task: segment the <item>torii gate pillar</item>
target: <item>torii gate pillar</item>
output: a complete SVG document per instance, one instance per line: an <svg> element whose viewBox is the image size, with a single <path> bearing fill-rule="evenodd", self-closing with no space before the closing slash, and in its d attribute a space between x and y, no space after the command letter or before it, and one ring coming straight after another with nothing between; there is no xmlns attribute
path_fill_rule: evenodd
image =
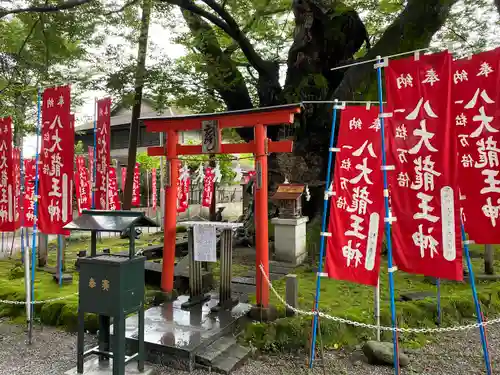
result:
<svg viewBox="0 0 500 375"><path fill-rule="evenodd" d="M161 289L165 292L172 294L174 285L175 253L176 241L177 205L177 186L176 182L179 176L179 161L177 155L178 132L174 130L167 130L166 150L167 182L165 189L165 193L164 232L163 266L162 270Z"/></svg>
<svg viewBox="0 0 500 375"><path fill-rule="evenodd" d="M253 311L256 318L265 318L269 311L269 287L259 267L263 266L265 274L269 277L268 213L268 154L274 152L292 152L293 143L289 141L280 141L274 142L267 139L266 127L270 125L293 124L295 114L300 113L301 109L300 104L288 105L219 113L172 117L159 117L141 118L148 132L165 132L167 136L166 149L162 147L148 147L148 156L166 156L166 173L164 235L164 243L161 288L168 296L173 294L176 237L177 201L177 184L179 163L178 156L183 155L212 154L230 154L253 153L256 161L255 227L256 231L256 296L257 306ZM254 140L248 143L238 144L221 144L221 129L236 127L254 127ZM178 131L202 130L202 145L184 145L178 144Z"/></svg>
<svg viewBox="0 0 500 375"><path fill-rule="evenodd" d="M269 257L268 214L268 163L265 144L267 137L265 125L257 124L254 129L255 153L256 182L255 199L255 214L254 218L255 222L256 250L256 302L267 309L269 298L269 289L260 271L260 265L263 265L265 274L269 276Z"/></svg>

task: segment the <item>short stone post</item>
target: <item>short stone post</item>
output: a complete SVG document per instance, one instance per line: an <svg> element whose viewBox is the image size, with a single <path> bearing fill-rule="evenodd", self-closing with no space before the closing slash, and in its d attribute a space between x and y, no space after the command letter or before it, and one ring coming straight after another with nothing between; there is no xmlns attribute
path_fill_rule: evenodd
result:
<svg viewBox="0 0 500 375"><path fill-rule="evenodd" d="M286 277L286 288L285 292L287 305L289 305L295 308L298 308L298 283L297 276L293 274L287 274ZM293 310L287 307L286 310L286 316L289 317L297 315Z"/></svg>
<svg viewBox="0 0 500 375"><path fill-rule="evenodd" d="M494 252L493 245L489 244L485 244L484 261L484 271L486 275L494 275L495 272L494 267Z"/></svg>
<svg viewBox="0 0 500 375"><path fill-rule="evenodd" d="M48 255L48 235L40 232L38 234L38 267L44 267L47 265Z"/></svg>

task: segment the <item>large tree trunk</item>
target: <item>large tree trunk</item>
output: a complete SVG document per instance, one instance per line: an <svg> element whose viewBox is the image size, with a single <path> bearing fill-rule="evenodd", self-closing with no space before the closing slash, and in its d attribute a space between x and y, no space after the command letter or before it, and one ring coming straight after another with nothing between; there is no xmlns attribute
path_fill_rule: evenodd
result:
<svg viewBox="0 0 500 375"><path fill-rule="evenodd" d="M233 38L258 74L257 87L259 101L255 106L266 106L314 100L321 101L363 99L375 100L377 96L367 97L373 91L374 73L373 63L358 65L348 69L331 71L331 68L348 63L368 38L366 30L356 11L339 1L329 0L292 0L295 23L294 41L289 51L287 65L288 69L284 88L279 87L278 76L278 66L274 61L262 61L229 14L210 0L201 0L215 12L208 14L189 0L166 0L185 8L184 16L197 42L197 49L205 57L207 73L213 78L210 83L223 99L229 110L250 108L254 106L242 76L230 55L222 51L213 28L205 19L210 21ZM294 138L294 155L270 155L269 174L270 190L287 176L293 182L309 183L312 199L302 210L309 216L315 216L322 205L329 137L331 128L331 105L307 105L293 134L282 132L283 127L273 126L268 128L268 137L274 140L283 135ZM433 35L441 28L448 16L451 8L458 0L408 0L404 9L384 33L380 39L362 59L373 59L378 55L385 56L428 46ZM253 129L243 128L237 131L247 141L253 139Z"/></svg>
<svg viewBox="0 0 500 375"><path fill-rule="evenodd" d="M146 61L148 37L152 4L152 0L144 0L143 5L140 33L138 45L138 54L135 81L135 89L134 102L132 112L129 140L129 146L127 174L124 192L123 207L126 210L130 210L132 201L133 185L135 167L137 152L137 146L139 130L139 118L141 113L141 109L144 83L146 68Z"/></svg>
<svg viewBox="0 0 500 375"><path fill-rule="evenodd" d="M327 0L294 0L295 28L294 42L289 52L287 77L283 93L284 101L288 103L311 100L376 100L374 86L375 71L372 62L341 70L330 71L333 67L343 65L351 60L354 54L368 38L364 26L356 12L338 2ZM332 105L307 105L296 133L293 157L295 161L293 170L292 181L309 183L312 199L303 209L304 213L311 217L319 213L322 206L329 137L331 131ZM458 0L408 0L405 8L386 30L378 42L368 50L363 59L370 60L378 55L385 56L428 46L434 34L442 27L448 16L451 8Z"/></svg>

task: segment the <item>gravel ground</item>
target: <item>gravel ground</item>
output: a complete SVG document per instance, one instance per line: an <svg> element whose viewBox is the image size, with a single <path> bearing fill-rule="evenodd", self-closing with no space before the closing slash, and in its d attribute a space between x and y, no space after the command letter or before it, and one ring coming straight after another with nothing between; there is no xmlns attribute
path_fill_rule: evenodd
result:
<svg viewBox="0 0 500 375"><path fill-rule="evenodd" d="M0 375L44 375L51 374L58 375L75 366L76 354L76 335L49 328L37 328L34 332L34 341L32 346L26 346L26 334L22 327L0 320ZM409 367L401 371L402 375L411 374L434 375L466 375L485 374L479 337L476 331L449 334L443 335L439 343L429 345L422 349L408 352L411 362ZM282 356L267 356L256 360L249 360L247 364L235 372L235 375L279 375L312 374L306 369L304 357ZM327 353L325 357L326 369L325 374L340 375L349 375L394 374L391 367L375 367L364 363L359 354L337 351ZM487 328L490 348L490 356L494 360L500 356L500 326L492 326ZM167 368L159 369L161 375L172 374L187 375L187 373ZM322 375L323 371L319 363L312 373ZM203 375L209 373L199 370L191 375ZM94 338L88 337L85 341L92 346Z"/></svg>

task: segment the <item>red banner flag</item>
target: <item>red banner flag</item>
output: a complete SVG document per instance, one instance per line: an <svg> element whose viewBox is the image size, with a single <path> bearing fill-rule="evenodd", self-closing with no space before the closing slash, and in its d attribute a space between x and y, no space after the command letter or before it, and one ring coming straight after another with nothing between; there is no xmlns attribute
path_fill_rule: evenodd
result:
<svg viewBox="0 0 500 375"><path fill-rule="evenodd" d="M34 217L34 191L36 171L36 163L34 159L25 159L24 162L24 179L25 186L23 206L24 206L24 227L32 227L34 224L35 215Z"/></svg>
<svg viewBox="0 0 500 375"><path fill-rule="evenodd" d="M126 179L126 175L127 171L126 167L121 167L121 188L123 192L125 188Z"/></svg>
<svg viewBox="0 0 500 375"><path fill-rule="evenodd" d="M75 176L76 195L79 215L81 215L82 211L86 210L91 208L91 196L90 185L88 181L89 174L85 164L85 158L82 156L77 156L76 159L77 176Z"/></svg>
<svg viewBox="0 0 500 375"><path fill-rule="evenodd" d="M385 71L387 89L388 111L394 115L389 119L388 134L389 145L387 154L388 164L395 166L396 170L388 172L393 213L396 220L393 225L394 257L396 263L402 271L436 277L457 280L463 280L461 242L459 220L457 146L455 128L450 119L451 79L452 56L447 51L437 54L422 56L415 62L414 57L391 61Z"/></svg>
<svg viewBox="0 0 500 375"><path fill-rule="evenodd" d="M384 210L382 173L380 172L381 158L381 148L380 123L378 119L378 109L374 107L370 109L363 107L347 107L341 114L340 130L337 143L342 151L336 155L333 190L337 195L331 198L330 209L329 231L333 235L327 239L326 262L326 271L329 277L364 284L376 286L378 281L380 262L380 252L383 235L383 224Z"/></svg>
<svg viewBox="0 0 500 375"><path fill-rule="evenodd" d="M500 91L498 87L500 80L500 47L494 50L474 55L469 59L458 60L453 63L453 107L452 114L458 137L459 171L459 183L461 194L461 203L464 225L470 239L480 244L493 244L500 243L500 164L499 160L500 148Z"/></svg>
<svg viewBox="0 0 500 375"><path fill-rule="evenodd" d="M43 93L42 110L42 140L40 157L42 168L39 178L40 188L40 200L38 216L41 233L48 234L68 234L61 228L72 220L72 193L74 146L74 129L72 125L70 114L70 86L47 88Z"/></svg>
<svg viewBox="0 0 500 375"><path fill-rule="evenodd" d="M19 147L14 147L13 152L13 166L15 193L14 205L15 219L15 230L19 229L21 225L21 207L20 203L21 191L21 167L20 169L21 161L21 153Z"/></svg>
<svg viewBox="0 0 500 375"><path fill-rule="evenodd" d="M186 164L185 166L179 168L179 177L177 181L177 212L181 213L186 211L189 205L189 198L190 180L189 169Z"/></svg>
<svg viewBox="0 0 500 375"><path fill-rule="evenodd" d="M96 209L106 209L106 198L108 182L107 180L110 161L110 116L111 98L105 98L97 101L97 117L96 128L97 132L96 167L96 182L95 203Z"/></svg>
<svg viewBox="0 0 500 375"><path fill-rule="evenodd" d="M88 157L89 174L90 178L89 183L91 193L92 195L92 187L94 180L94 150L93 146L89 146L88 148L88 152L89 158Z"/></svg>
<svg viewBox="0 0 500 375"><path fill-rule="evenodd" d="M114 167L110 167L109 170L109 185L108 183L109 188L108 195L109 207L108 209L113 211L115 210L119 210L121 209L121 205L119 196L118 191L118 186L117 179L116 170Z"/></svg>
<svg viewBox="0 0 500 375"><path fill-rule="evenodd" d="M209 167L205 169L204 181L203 183L202 206L205 207L210 207L212 201L214 186L214 176L213 169Z"/></svg>
<svg viewBox="0 0 500 375"><path fill-rule="evenodd" d="M152 206L153 210L156 210L157 204L157 187L156 172L156 168L153 168L152 171Z"/></svg>
<svg viewBox="0 0 500 375"><path fill-rule="evenodd" d="M15 189L13 165L12 129L12 121L10 117L0 119L0 202L0 231L5 232L15 231L15 212L14 205Z"/></svg>
<svg viewBox="0 0 500 375"><path fill-rule="evenodd" d="M140 174L139 163L136 163L134 170L133 192L132 197L132 205L136 207L140 206Z"/></svg>

